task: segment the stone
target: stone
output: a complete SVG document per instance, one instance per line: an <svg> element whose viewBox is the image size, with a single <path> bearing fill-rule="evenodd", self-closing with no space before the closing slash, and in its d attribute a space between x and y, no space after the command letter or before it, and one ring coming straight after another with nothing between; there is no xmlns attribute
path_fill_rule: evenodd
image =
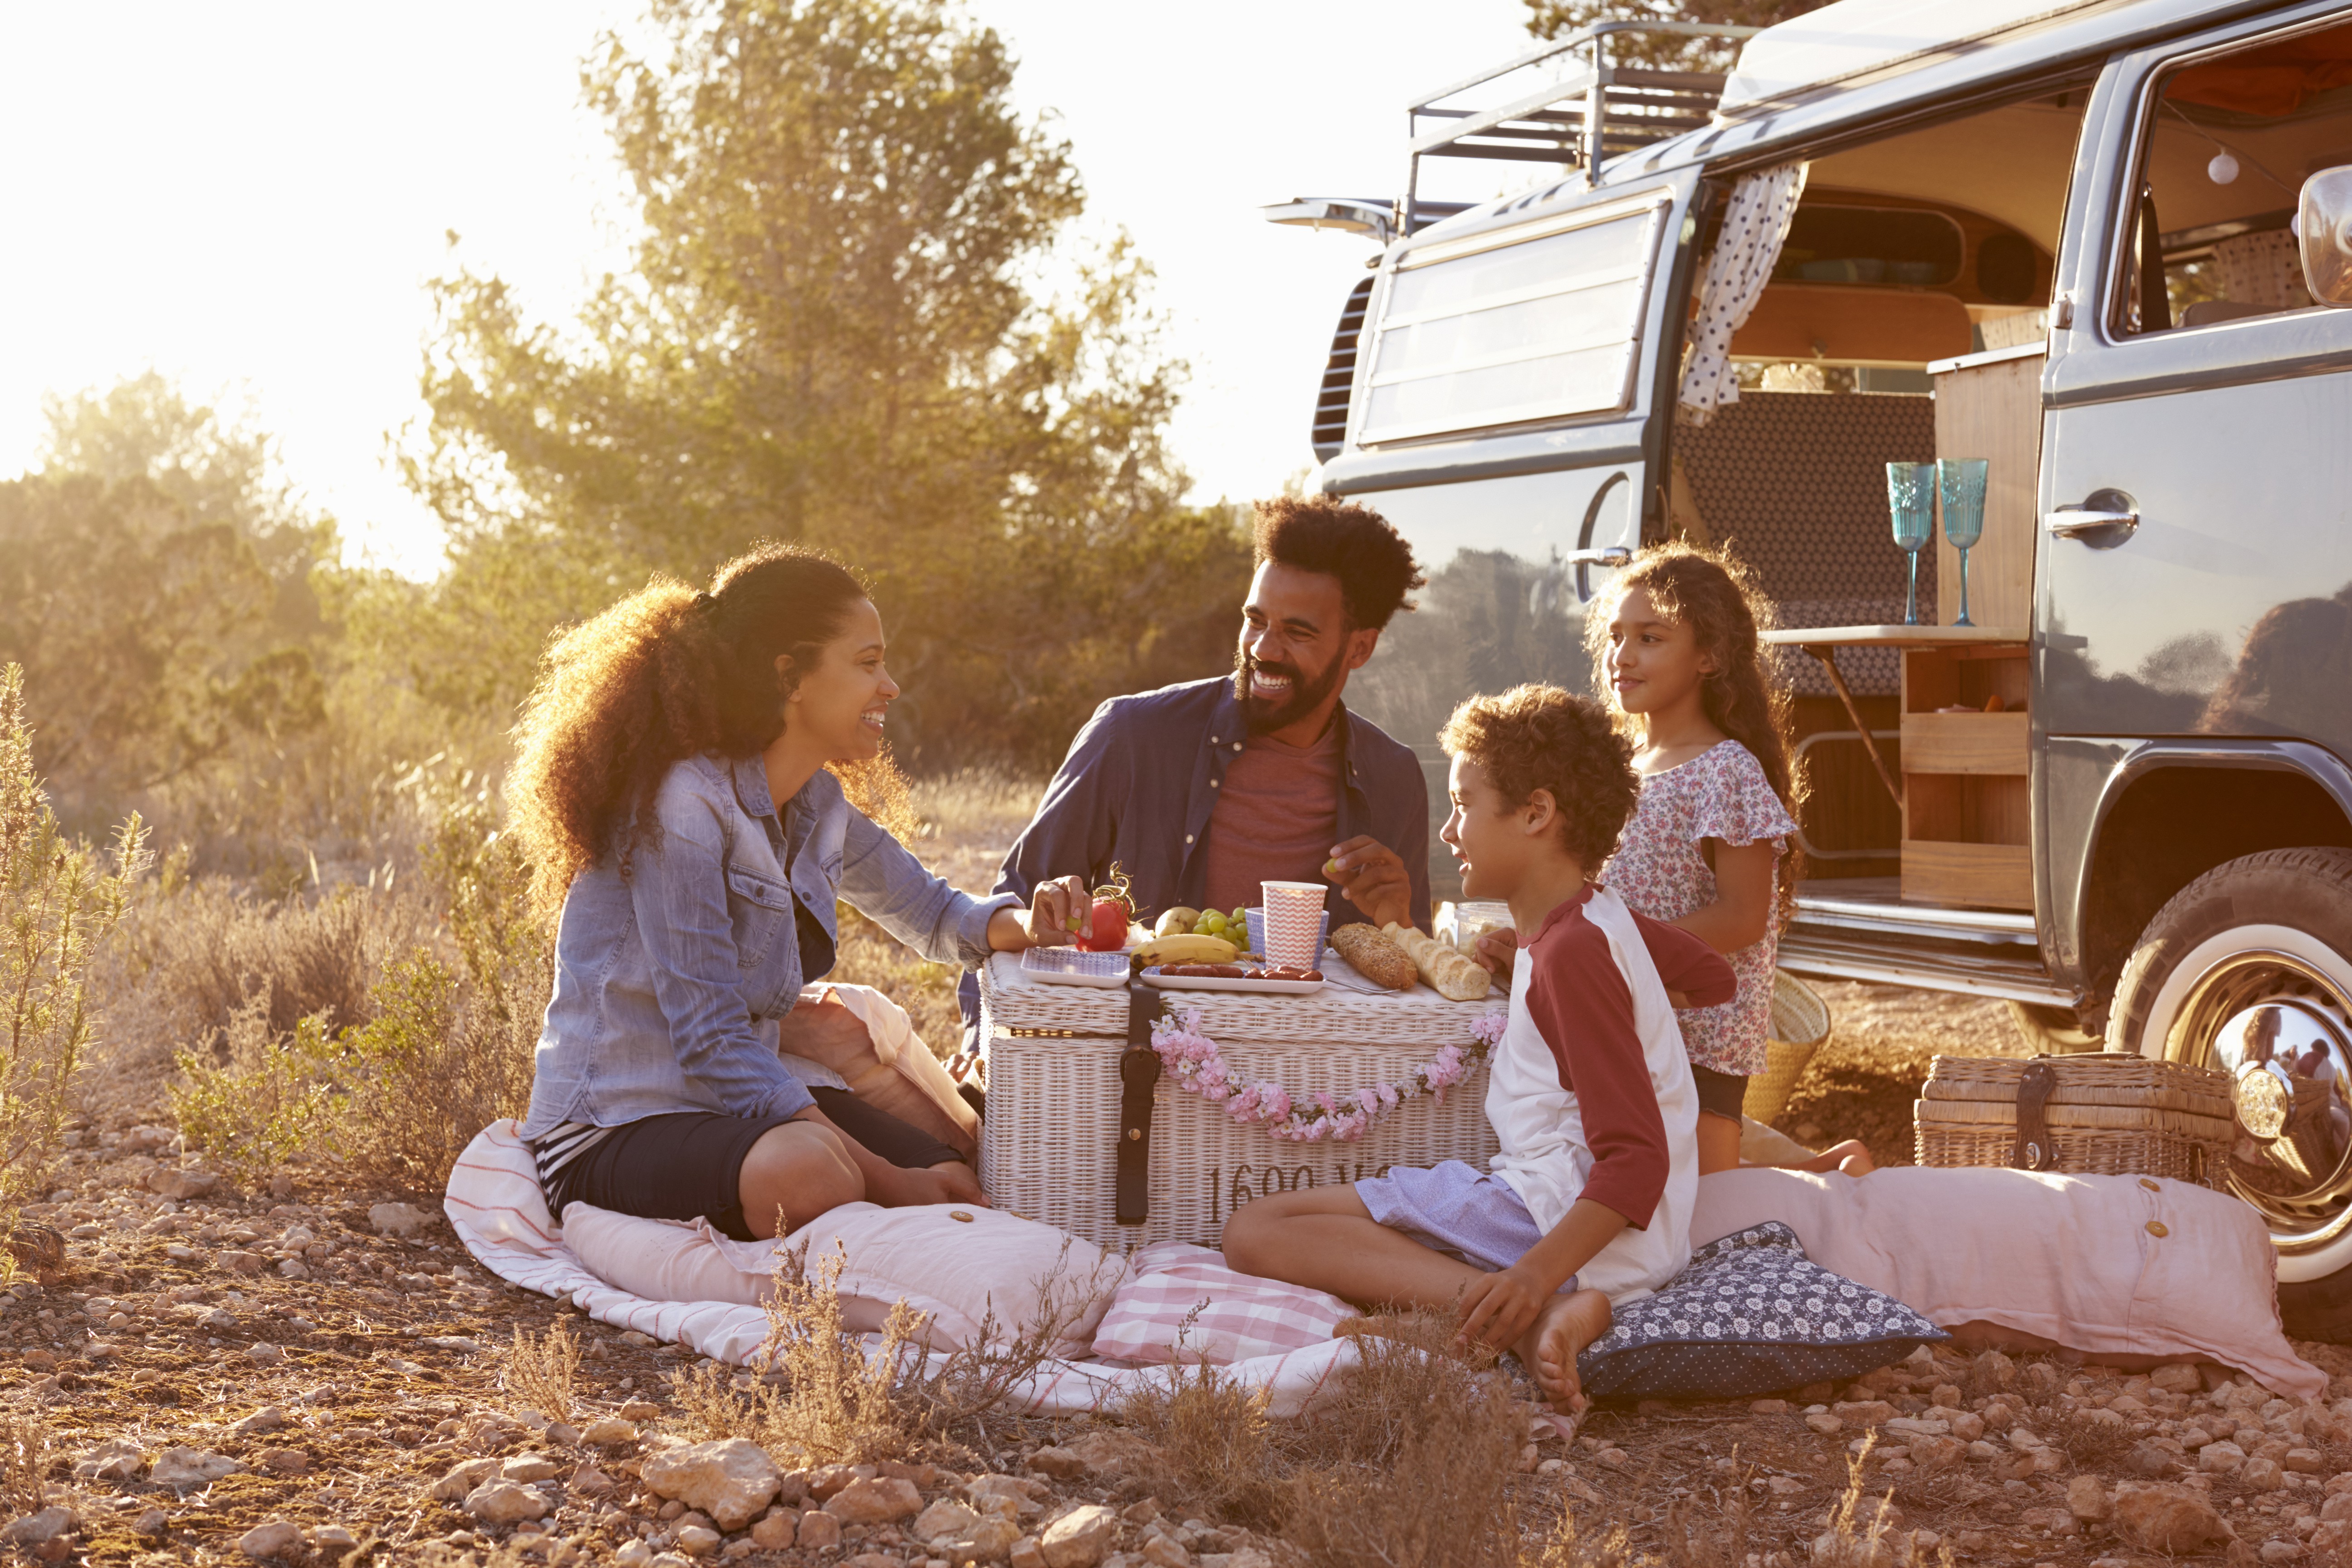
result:
<svg viewBox="0 0 2352 1568"><path fill-rule="evenodd" d="M583 1463L577 1468L565 1484L569 1492L583 1496L596 1496L612 1490L615 1483L612 1479L591 1464Z"/></svg>
<svg viewBox="0 0 2352 1568"><path fill-rule="evenodd" d="M968 1564L992 1563L1007 1561L1013 1545L1023 1538L1018 1525L1002 1517L981 1518L971 1530L931 1541L929 1548L959 1568Z"/></svg>
<svg viewBox="0 0 2352 1568"><path fill-rule="evenodd" d="M981 1522L981 1515L965 1505L948 1499L940 1499L923 1510L908 1529L914 1540L926 1542L968 1531Z"/></svg>
<svg viewBox="0 0 2352 1568"><path fill-rule="evenodd" d="M2326 1463L2324 1454L2320 1450L2305 1447L2291 1447L2280 1461L2283 1468L2290 1472L2301 1474L2318 1474L2326 1468Z"/></svg>
<svg viewBox="0 0 2352 1568"><path fill-rule="evenodd" d="M1097 1427L1065 1447L1078 1457L1087 1476L1108 1479L1153 1472L1161 1462L1159 1451L1134 1432L1114 1427Z"/></svg>
<svg viewBox="0 0 2352 1568"><path fill-rule="evenodd" d="M2319 1515L2322 1521L2329 1523L2352 1520L2352 1491L2327 1497L2322 1505Z"/></svg>
<svg viewBox="0 0 2352 1568"><path fill-rule="evenodd" d="M247 1251L231 1249L217 1254L215 1259L217 1266L229 1272L243 1275L260 1275L268 1266L268 1260L258 1254Z"/></svg>
<svg viewBox="0 0 2352 1568"><path fill-rule="evenodd" d="M431 1487L429 1496L436 1500L459 1502L483 1482L499 1474L501 1462L494 1458L475 1458L458 1463Z"/></svg>
<svg viewBox="0 0 2352 1568"><path fill-rule="evenodd" d="M912 1483L898 1478L878 1478L854 1481L825 1502L824 1510L845 1524L882 1525L919 1513L923 1507L920 1492Z"/></svg>
<svg viewBox="0 0 2352 1568"><path fill-rule="evenodd" d="M835 1517L824 1511L812 1510L803 1512L796 1526L798 1545L807 1551L825 1550L837 1546L841 1540L841 1522Z"/></svg>
<svg viewBox="0 0 2352 1568"><path fill-rule="evenodd" d="M2068 1510L2076 1520L2087 1522L2104 1521L2110 1516L2111 1507L2104 1487L2096 1476L2078 1475L2069 1482L2066 1495Z"/></svg>
<svg viewBox="0 0 2352 1568"><path fill-rule="evenodd" d="M2298 1561L2304 1554L2304 1548L2297 1542L2282 1539L2275 1539L2264 1542L2259 1550L2259 1560L2266 1565L2280 1565Z"/></svg>
<svg viewBox="0 0 2352 1568"><path fill-rule="evenodd" d="M862 1478L853 1467L842 1465L827 1465L804 1473L804 1489L821 1504Z"/></svg>
<svg viewBox="0 0 2352 1568"><path fill-rule="evenodd" d="M2210 1542L2230 1539L2231 1531L2209 1502L2193 1489L2178 1487L2148 1487L2119 1494L2113 1506L2113 1523L2117 1535L2126 1543L2145 1551L2179 1554L2197 1552Z"/></svg>
<svg viewBox="0 0 2352 1568"><path fill-rule="evenodd" d="M1842 1418L1836 1415L1826 1412L1811 1412L1803 1416L1808 1428L1824 1435L1834 1435L1843 1431L1844 1424Z"/></svg>
<svg viewBox="0 0 2352 1568"><path fill-rule="evenodd" d="M633 1422L616 1417L605 1417L592 1422L581 1433L580 1441L589 1446L612 1447L623 1445L638 1440L638 1429Z"/></svg>
<svg viewBox="0 0 2352 1568"><path fill-rule="evenodd" d="M1927 1436L1914 1438L1908 1446L1908 1457L1915 1466L1922 1469L1944 1468L1961 1463L1966 1456L1966 1445L1957 1437Z"/></svg>
<svg viewBox="0 0 2352 1568"><path fill-rule="evenodd" d="M761 1514L778 1495L782 1474L770 1456L754 1443L740 1437L677 1447L650 1456L642 1462L641 1478L647 1488L661 1497L677 1500L709 1515L722 1531L737 1531Z"/></svg>
<svg viewBox="0 0 2352 1568"><path fill-rule="evenodd" d="M1097 1568L1110 1549L1119 1526L1118 1515L1108 1506L1088 1503L1074 1510L1049 1524L1038 1540L1047 1568Z"/></svg>
<svg viewBox="0 0 2352 1568"><path fill-rule="evenodd" d="M1141 1548L1141 1555L1157 1568L1191 1568L1192 1555L1183 1546L1171 1536L1164 1534L1154 1534L1147 1537Z"/></svg>
<svg viewBox="0 0 2352 1568"><path fill-rule="evenodd" d="M245 1355L250 1362L260 1366L272 1366L282 1361L285 1353L283 1347L272 1342L257 1342L246 1347Z"/></svg>
<svg viewBox="0 0 2352 1568"><path fill-rule="evenodd" d="M1843 1401L1832 1405L1830 1413L1845 1422L1861 1426L1877 1426L1893 1419L1898 1415L1894 1405L1884 1400Z"/></svg>
<svg viewBox="0 0 2352 1568"><path fill-rule="evenodd" d="M752 1543L761 1551L781 1551L794 1545L797 1519L793 1513L782 1510L772 1510L752 1524L749 1534Z"/></svg>
<svg viewBox="0 0 2352 1568"><path fill-rule="evenodd" d="M368 1213L369 1222L378 1233L402 1237L413 1237L431 1226L436 1217L405 1203L387 1202L373 1205Z"/></svg>
<svg viewBox="0 0 2352 1568"><path fill-rule="evenodd" d="M716 1551L722 1539L719 1531L699 1525L685 1525L676 1531L674 1541L677 1550L690 1557L698 1558L706 1556Z"/></svg>
<svg viewBox="0 0 2352 1568"><path fill-rule="evenodd" d="M504 1460L499 1472L502 1479L523 1483L530 1483L551 1479L560 1473L560 1465L543 1454L527 1453Z"/></svg>
<svg viewBox="0 0 2352 1568"><path fill-rule="evenodd" d="M1084 1459L1070 1450L1056 1447L1047 1447L1036 1450L1027 1460L1028 1467L1040 1474L1065 1480L1078 1479L1086 1473L1087 1467Z"/></svg>
<svg viewBox="0 0 2352 1568"><path fill-rule="evenodd" d="M132 1528L135 1533L149 1538L161 1536L167 1532L169 1525L168 1517L162 1509L149 1509L143 1512L133 1521Z"/></svg>
<svg viewBox="0 0 2352 1568"><path fill-rule="evenodd" d="M2237 1472L2246 1462L2245 1450L2234 1441L2220 1440L2204 1445L2197 1449L2198 1468L2202 1474L2229 1474Z"/></svg>
<svg viewBox="0 0 2352 1568"><path fill-rule="evenodd" d="M121 1482L134 1479L146 1468L147 1456L136 1446L121 1439L111 1439L79 1458L72 1466L72 1474L76 1479L107 1482Z"/></svg>
<svg viewBox="0 0 2352 1568"><path fill-rule="evenodd" d="M1022 1537L1009 1549L1008 1561L1011 1568L1047 1568L1047 1563L1041 1546L1034 1537Z"/></svg>
<svg viewBox="0 0 2352 1568"><path fill-rule="evenodd" d="M219 1185L220 1178L215 1174L195 1171L159 1168L149 1173L146 1181L148 1190L163 1197L183 1201L209 1194Z"/></svg>
<svg viewBox="0 0 2352 1568"><path fill-rule="evenodd" d="M1016 1518L1030 1517L1041 1512L1051 1489L1035 1481L1002 1474L983 1474L973 1478L965 1488L967 1497L978 1511Z"/></svg>
<svg viewBox="0 0 2352 1568"><path fill-rule="evenodd" d="M494 1526L542 1518L552 1510L552 1505L547 1496L536 1488L499 1479L487 1481L466 1497L462 1507L478 1520Z"/></svg>
<svg viewBox="0 0 2352 1568"><path fill-rule="evenodd" d="M185 1490L206 1486L244 1468L238 1462L225 1456L184 1447L167 1448L155 1459L149 1479L153 1484Z"/></svg>
<svg viewBox="0 0 2352 1568"><path fill-rule="evenodd" d="M281 1408L274 1405L262 1407L234 1425L231 1429L235 1433L247 1436L283 1428L290 1423Z"/></svg>
<svg viewBox="0 0 2352 1568"><path fill-rule="evenodd" d="M257 1559L290 1557L301 1550L303 1540L301 1527L290 1521L279 1519L268 1521L249 1530L238 1539L237 1550L247 1557Z"/></svg>
<svg viewBox="0 0 2352 1568"><path fill-rule="evenodd" d="M0 1540L24 1546L40 1546L73 1531L79 1521L70 1507L53 1505L0 1526Z"/></svg>
<svg viewBox="0 0 2352 1568"><path fill-rule="evenodd" d="M2149 1375L2150 1384L2155 1388L2185 1394L2193 1394L2201 1389L2201 1380L2196 1364L2191 1363L2171 1363L2155 1368Z"/></svg>
<svg viewBox="0 0 2352 1568"><path fill-rule="evenodd" d="M299 1476L308 1473L310 1463L309 1455L301 1450L280 1447L263 1450L258 1457L258 1462L263 1468L280 1475Z"/></svg>
<svg viewBox="0 0 2352 1568"><path fill-rule="evenodd" d="M2265 1457L2247 1459L2240 1474L2241 1482L2249 1489L2259 1492L2269 1492L2282 1489L2288 1484L2284 1468L2273 1459Z"/></svg>

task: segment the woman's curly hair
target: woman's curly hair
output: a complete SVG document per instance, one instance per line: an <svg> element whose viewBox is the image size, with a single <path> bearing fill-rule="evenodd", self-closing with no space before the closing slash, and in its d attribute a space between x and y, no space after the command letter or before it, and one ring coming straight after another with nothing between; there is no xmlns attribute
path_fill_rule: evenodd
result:
<svg viewBox="0 0 2352 1568"><path fill-rule="evenodd" d="M1640 588L1663 618L1691 628L1700 654L1711 657L1717 668L1701 682L1703 709L1711 725L1754 754L1771 788L1793 819L1799 821L1810 789L1793 743L1793 703L1788 688L1772 667L1759 633L1773 625L1770 602L1746 564L1726 552L1677 541L1644 547L1585 612L1585 637L1596 687L1606 700L1613 698L1608 657L1611 623L1625 595ZM1796 889L1804 868L1801 849L1792 843L1779 865L1777 903L1783 922L1793 911ZM1631 734L1638 729L1637 717L1614 709L1619 725Z"/></svg>
<svg viewBox="0 0 2352 1568"><path fill-rule="evenodd" d="M1559 812L1559 837L1563 847L1594 877L1613 850L1638 802L1641 783L1632 765L1632 747L1600 704L1553 686L1526 683L1497 696L1474 696L1457 706L1438 737L1444 752L1476 762L1497 792L1514 806L1525 804L1538 788L1549 793Z"/></svg>
<svg viewBox="0 0 2352 1568"><path fill-rule="evenodd" d="M663 575L551 643L518 728L520 756L507 784L509 821L533 868L533 907L551 920L578 874L612 855L625 876L635 851L658 839L651 805L669 768L691 755L744 758L761 752L783 731L783 702L798 677L777 669L778 656L789 656L796 670L809 669L867 593L855 573L825 556L798 548L769 544L723 565L706 593ZM852 799L887 828L904 837L909 814L904 783L887 757L836 767Z"/></svg>

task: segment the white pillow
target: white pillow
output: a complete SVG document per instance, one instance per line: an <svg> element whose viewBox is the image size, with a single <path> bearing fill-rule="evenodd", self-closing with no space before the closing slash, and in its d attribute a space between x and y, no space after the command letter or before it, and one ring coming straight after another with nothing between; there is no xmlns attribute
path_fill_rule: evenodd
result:
<svg viewBox="0 0 2352 1568"><path fill-rule="evenodd" d="M625 1215L575 1201L563 1213L563 1238L584 1267L614 1288L655 1300L714 1300L758 1306L770 1295L778 1249L805 1247L811 1268L839 1247L845 1263L836 1287L845 1326L860 1333L877 1331L900 1299L928 1321L931 1347L950 1351L976 1344L992 1310L1000 1342L1058 1318L1055 1355L1083 1354L1128 1268L1121 1259L1054 1227L978 1205L948 1205L886 1209L862 1201L827 1211L782 1241L736 1242L714 1231L705 1220L688 1224Z"/></svg>

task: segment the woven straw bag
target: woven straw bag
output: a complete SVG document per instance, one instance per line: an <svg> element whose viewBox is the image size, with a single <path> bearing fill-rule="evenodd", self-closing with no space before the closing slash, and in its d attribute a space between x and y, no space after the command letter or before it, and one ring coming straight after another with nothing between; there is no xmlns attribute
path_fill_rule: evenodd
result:
<svg viewBox="0 0 2352 1568"><path fill-rule="evenodd" d="M1786 972L1774 972L1765 1070L1748 1079L1742 1109L1746 1117L1769 1125L1779 1119L1799 1079L1833 1030L1827 1004L1810 987Z"/></svg>

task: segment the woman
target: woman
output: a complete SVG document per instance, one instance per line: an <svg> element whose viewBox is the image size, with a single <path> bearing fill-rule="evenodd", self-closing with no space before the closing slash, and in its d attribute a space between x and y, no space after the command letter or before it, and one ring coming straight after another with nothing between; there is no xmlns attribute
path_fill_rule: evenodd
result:
<svg viewBox="0 0 2352 1568"><path fill-rule="evenodd" d="M1063 942L1084 892L1075 880L1041 886L1027 910L1009 896L975 901L929 873L896 839L849 802L837 770L892 788L898 777L882 757L884 713L900 690L886 671L880 616L849 570L801 550L765 547L728 564L705 594L659 580L554 642L524 715L520 761L509 788L511 816L535 868L541 912L559 913L554 990L538 1047L532 1104L524 1126L553 1213L575 1199L634 1215L707 1220L736 1239L770 1238L843 1203L983 1203L974 1173L941 1143L832 1088L811 1090L784 1065L801 987L834 966L838 897L932 960L975 965L992 952Z"/></svg>

